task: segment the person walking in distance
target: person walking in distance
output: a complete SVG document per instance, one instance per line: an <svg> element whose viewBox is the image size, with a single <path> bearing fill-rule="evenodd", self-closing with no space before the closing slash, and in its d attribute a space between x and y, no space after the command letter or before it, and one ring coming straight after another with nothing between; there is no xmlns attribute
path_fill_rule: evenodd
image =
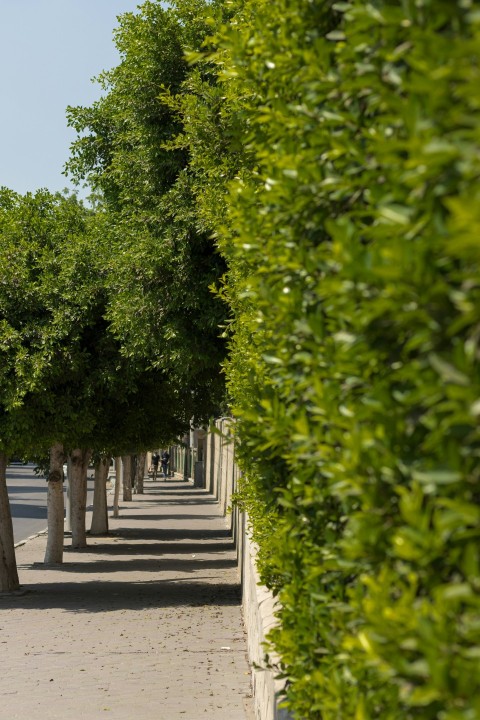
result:
<svg viewBox="0 0 480 720"><path fill-rule="evenodd" d="M154 482L155 481L157 477L158 469L160 460L160 456L157 451L155 451L152 456L153 476L152 478Z"/></svg>
<svg viewBox="0 0 480 720"><path fill-rule="evenodd" d="M161 459L162 470L165 480L168 476L168 467L170 455L166 449L162 454Z"/></svg>

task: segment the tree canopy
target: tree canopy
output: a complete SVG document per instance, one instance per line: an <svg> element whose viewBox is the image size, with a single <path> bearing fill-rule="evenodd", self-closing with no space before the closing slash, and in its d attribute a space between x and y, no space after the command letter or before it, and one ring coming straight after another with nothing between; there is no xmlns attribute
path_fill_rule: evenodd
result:
<svg viewBox="0 0 480 720"><path fill-rule="evenodd" d="M112 257L115 264L107 316L125 357L134 358L168 374L180 395L188 389L190 415L199 422L208 420L222 402L224 382L219 369L226 350L219 329L225 317L225 306L209 289L225 271L224 262L216 250L210 231L199 222L187 153L178 140L182 129L182 122L177 111L172 107L173 98L182 93L188 69L185 48L203 39L202 33L180 21L175 12L163 8L159 3L147 2L140 7L137 14L128 13L121 17L114 39L122 59L119 65L99 78L106 95L90 108L69 108L69 124L80 134L72 147L72 156L67 168L77 180L87 179L93 189L101 193L108 220Z"/></svg>

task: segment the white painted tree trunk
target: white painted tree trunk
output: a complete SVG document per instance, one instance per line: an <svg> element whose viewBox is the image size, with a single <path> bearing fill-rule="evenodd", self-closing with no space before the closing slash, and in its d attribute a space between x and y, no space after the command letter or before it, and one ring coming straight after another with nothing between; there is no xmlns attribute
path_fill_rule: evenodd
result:
<svg viewBox="0 0 480 720"><path fill-rule="evenodd" d="M108 476L110 458L105 457L100 459L95 466L94 494L92 519L90 533L92 535L100 535L108 533L108 524L107 497L106 488Z"/></svg>
<svg viewBox="0 0 480 720"><path fill-rule="evenodd" d="M113 515L114 519L119 517L119 502L120 486L122 479L122 473L123 471L121 457L115 457L115 487L114 492Z"/></svg>
<svg viewBox="0 0 480 720"><path fill-rule="evenodd" d="M13 528L6 479L7 458L4 453L0 453L0 593L16 591L19 587L19 581L15 555Z"/></svg>
<svg viewBox="0 0 480 720"><path fill-rule="evenodd" d="M136 468L137 466L137 456L135 455L131 455L130 477L130 484L132 495L135 491Z"/></svg>
<svg viewBox="0 0 480 720"><path fill-rule="evenodd" d="M140 453L137 457L136 473L135 482L135 490L137 494L144 494L144 477L146 469L146 463L147 453Z"/></svg>
<svg viewBox="0 0 480 720"><path fill-rule="evenodd" d="M131 456L129 455L127 456L122 456L123 474L123 501L132 501L131 471Z"/></svg>
<svg viewBox="0 0 480 720"><path fill-rule="evenodd" d="M71 460L70 455L67 459L67 472L65 480L66 485L65 502L65 531L71 532Z"/></svg>
<svg viewBox="0 0 480 720"><path fill-rule="evenodd" d="M91 450L74 449L71 454L71 504L72 548L79 549L87 547L86 536L86 510L87 488L87 477L88 463L91 456Z"/></svg>
<svg viewBox="0 0 480 720"><path fill-rule="evenodd" d="M47 503L48 523L47 546L44 560L45 564L61 564L63 560L64 534L64 508L63 475L64 449L62 444L56 443L50 448L50 465L48 479L48 490Z"/></svg>

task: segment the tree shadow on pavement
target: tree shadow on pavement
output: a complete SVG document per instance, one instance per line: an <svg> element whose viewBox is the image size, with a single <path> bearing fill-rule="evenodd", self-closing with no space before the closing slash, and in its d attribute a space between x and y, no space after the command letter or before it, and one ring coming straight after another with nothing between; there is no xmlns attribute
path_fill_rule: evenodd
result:
<svg viewBox="0 0 480 720"><path fill-rule="evenodd" d="M138 502L142 504L152 503L156 505L170 504L179 505L196 505L200 506L207 505L214 505L218 506L218 500L209 495L204 497L200 496L196 496L191 498L182 499L178 499L175 494L170 493L160 494L153 496L148 496L134 495L134 501L128 501L128 505L124 506L132 507L132 503Z"/></svg>
<svg viewBox="0 0 480 720"><path fill-rule="evenodd" d="M197 540L218 540L222 538L231 538L231 532L227 529L218 529L212 530L199 528L195 529L191 528L163 528L159 527L155 528L124 528L120 527L111 533L111 537L119 538L121 540L135 539L144 540L170 541L173 540L186 540L190 539Z"/></svg>
<svg viewBox="0 0 480 720"><path fill-rule="evenodd" d="M46 519L47 519L47 508L45 505L41 505L18 503L11 503L10 506L12 518Z"/></svg>
<svg viewBox="0 0 480 720"><path fill-rule="evenodd" d="M156 608L200 606L215 605L219 606L238 605L241 599L241 589L238 583L217 583L217 578L201 576L195 580L171 579L135 582L121 581L60 582L48 582L40 584L22 586L22 594L0 595L0 612L9 609L49 609L60 608L67 612L76 613L107 613L123 610L142 610Z"/></svg>
<svg viewBox="0 0 480 720"><path fill-rule="evenodd" d="M145 515L143 514L133 514L129 512L128 517L129 520L146 520L150 521L167 520L185 520L189 521L196 520L200 521L209 520L214 520L218 519L218 515L197 515L193 513L191 514L166 514L162 513Z"/></svg>
<svg viewBox="0 0 480 720"><path fill-rule="evenodd" d="M179 490L178 492L176 490L171 490L166 487L165 488L153 489L145 495L148 496L152 496L159 497L157 496L176 497L195 497L200 502L204 501L217 503L218 502L213 495L206 490L202 488L194 490Z"/></svg>
<svg viewBox="0 0 480 720"><path fill-rule="evenodd" d="M105 573L128 572L152 572L157 573L166 572L193 573L206 568L220 570L224 569L235 568L237 564L235 559L221 558L166 558L155 558L131 557L127 559L108 559L90 560L83 562L74 561L48 567L48 571L53 571L99 575ZM30 568L44 573L46 566L42 563L36 563Z"/></svg>
<svg viewBox="0 0 480 720"><path fill-rule="evenodd" d="M42 493L46 495L48 492L48 486L45 482L43 486L28 486L18 485L13 483L9 483L9 481L7 478L7 489L8 487L10 497L15 497L16 495L25 494Z"/></svg>
<svg viewBox="0 0 480 720"><path fill-rule="evenodd" d="M235 550L235 544L232 540L228 542L212 542L208 540L201 542L194 543L190 542L155 542L151 543L135 542L129 542L126 539L125 542L98 542L93 545L88 545L88 551L93 554L116 555L128 555L133 553L141 555L169 555L176 554L215 553L226 552ZM65 552L69 552L69 547Z"/></svg>

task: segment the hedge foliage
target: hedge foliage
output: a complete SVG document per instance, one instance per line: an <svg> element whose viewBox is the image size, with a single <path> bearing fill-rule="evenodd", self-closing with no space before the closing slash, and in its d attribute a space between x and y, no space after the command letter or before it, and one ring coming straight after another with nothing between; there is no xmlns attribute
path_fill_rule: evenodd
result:
<svg viewBox="0 0 480 720"><path fill-rule="evenodd" d="M287 701L296 718L331 720L351 718L473 720L480 717L480 433L480 282L479 278L480 72L480 10L473 0L354 0L343 2L296 0L233 0L228 3L229 21L217 29L216 48L191 76L185 121L197 183L199 213L214 227L229 269L223 291L232 308L227 378L238 423L239 458L247 474L241 498L250 513L261 549L262 576L281 600L280 625L270 636L288 681ZM217 68L213 84L205 68Z"/></svg>

